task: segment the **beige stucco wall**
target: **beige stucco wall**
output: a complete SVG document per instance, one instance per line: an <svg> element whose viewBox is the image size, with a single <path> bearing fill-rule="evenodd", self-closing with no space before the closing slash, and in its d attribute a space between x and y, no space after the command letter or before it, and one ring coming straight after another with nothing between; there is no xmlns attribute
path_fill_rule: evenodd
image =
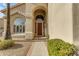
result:
<svg viewBox="0 0 79 59"><path fill-rule="evenodd" d="M75 45L78 46L79 46L79 3L74 3L73 6L73 40Z"/></svg>
<svg viewBox="0 0 79 59"><path fill-rule="evenodd" d="M26 27L25 31L26 29L25 33L26 37L24 38L29 39L33 39L33 26L32 28L33 24L32 19L31 18L27 18L26 21Z"/></svg>
<svg viewBox="0 0 79 59"><path fill-rule="evenodd" d="M57 4L55 3L51 4L48 4L48 31L49 37L50 39L57 38L62 39L67 42L73 43L73 27L72 14L72 4L70 3L71 4L66 3L62 4L58 3Z"/></svg>

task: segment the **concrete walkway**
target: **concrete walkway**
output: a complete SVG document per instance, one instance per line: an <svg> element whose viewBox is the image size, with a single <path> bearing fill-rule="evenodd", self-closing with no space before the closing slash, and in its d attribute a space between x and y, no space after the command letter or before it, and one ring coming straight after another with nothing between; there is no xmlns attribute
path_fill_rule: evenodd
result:
<svg viewBox="0 0 79 59"><path fill-rule="evenodd" d="M41 42L32 42L32 45L30 49L29 50L27 55L30 56L48 56L47 46L46 43L48 42L44 42L40 41Z"/></svg>

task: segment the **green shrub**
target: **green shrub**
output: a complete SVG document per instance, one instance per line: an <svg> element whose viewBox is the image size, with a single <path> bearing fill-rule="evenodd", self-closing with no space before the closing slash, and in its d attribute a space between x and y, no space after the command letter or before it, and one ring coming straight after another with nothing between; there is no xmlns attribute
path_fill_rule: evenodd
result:
<svg viewBox="0 0 79 59"><path fill-rule="evenodd" d="M58 39L50 39L52 40L48 40L48 52L50 56L69 56L74 54L76 50L77 50L75 46L66 42L62 41L64 40Z"/></svg>
<svg viewBox="0 0 79 59"><path fill-rule="evenodd" d="M13 46L14 45L14 41L12 40L1 40L0 43L0 49L6 49Z"/></svg>

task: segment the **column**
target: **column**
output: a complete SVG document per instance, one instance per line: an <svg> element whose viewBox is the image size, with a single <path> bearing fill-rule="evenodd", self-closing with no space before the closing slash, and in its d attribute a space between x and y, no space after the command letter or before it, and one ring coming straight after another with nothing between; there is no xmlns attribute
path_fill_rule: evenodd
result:
<svg viewBox="0 0 79 59"><path fill-rule="evenodd" d="M72 3L66 3L62 4L58 3L52 3L54 4L50 3L52 4L48 4L48 29L49 33L48 31L49 35L49 39L58 38L70 43L73 43L73 25L72 12Z"/></svg>

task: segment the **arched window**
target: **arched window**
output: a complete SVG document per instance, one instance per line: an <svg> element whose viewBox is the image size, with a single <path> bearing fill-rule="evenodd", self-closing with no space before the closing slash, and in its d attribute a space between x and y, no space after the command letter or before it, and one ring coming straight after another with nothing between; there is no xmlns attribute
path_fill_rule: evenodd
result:
<svg viewBox="0 0 79 59"><path fill-rule="evenodd" d="M21 18L16 18L16 20L14 22L14 33L24 33L25 31L25 19Z"/></svg>

